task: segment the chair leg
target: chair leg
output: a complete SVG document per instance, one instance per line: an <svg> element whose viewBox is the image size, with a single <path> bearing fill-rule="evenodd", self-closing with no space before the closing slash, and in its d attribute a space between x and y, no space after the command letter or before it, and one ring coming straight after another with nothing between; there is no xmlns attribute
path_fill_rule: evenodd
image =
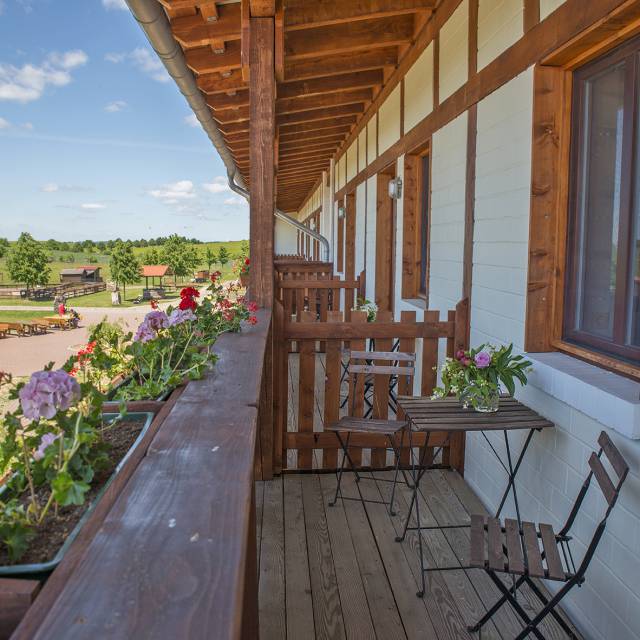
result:
<svg viewBox="0 0 640 640"><path fill-rule="evenodd" d="M519 636L514 640L524 640L529 633L534 633L537 637L544 638L537 629L537 627L548 614L551 613L562 599L577 582L573 579L564 585L534 618L530 620L525 628ZM575 636L572 632L570 636L575 638Z"/></svg>
<svg viewBox="0 0 640 640"><path fill-rule="evenodd" d="M467 628L469 632L475 633L480 631L481 629L493 616L505 603L508 599L508 595L503 595L487 612L480 620L473 625L469 625ZM525 577L521 577L515 585L514 591L518 589Z"/></svg>
<svg viewBox="0 0 640 640"><path fill-rule="evenodd" d="M389 514L393 516L397 515L393 507L394 503L396 487L397 482L399 473L400 463L400 454L402 450L402 446L404 437L404 428L401 434L401 440L399 450L395 448L392 435L387 436L392 449L393 449L396 459L392 489L389 506Z"/></svg>
<svg viewBox="0 0 640 640"><path fill-rule="evenodd" d="M579 640L579 638L554 607L549 612L572 640ZM527 583L535 594L545 606L549 604L549 601L538 587L533 580L527 577Z"/></svg>
<svg viewBox="0 0 640 640"><path fill-rule="evenodd" d="M343 441L339 433L336 430L336 436L343 451L343 455L341 465L338 472L338 476L336 490L333 501L329 502L329 506L335 506L335 505L340 494L341 487L341 483L345 465L345 460L349 459L347 449L351 433L349 432L347 435L346 445Z"/></svg>

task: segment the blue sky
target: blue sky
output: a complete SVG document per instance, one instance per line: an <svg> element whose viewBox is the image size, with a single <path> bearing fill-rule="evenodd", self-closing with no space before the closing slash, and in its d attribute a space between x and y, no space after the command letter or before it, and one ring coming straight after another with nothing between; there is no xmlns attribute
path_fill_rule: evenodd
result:
<svg viewBox="0 0 640 640"><path fill-rule="evenodd" d="M24 230L40 239L53 238L67 240L153 237L175 233L210 241L248 238L248 206L225 186L224 166L173 82L169 78L122 0L0 0L0 236L14 239Z"/></svg>

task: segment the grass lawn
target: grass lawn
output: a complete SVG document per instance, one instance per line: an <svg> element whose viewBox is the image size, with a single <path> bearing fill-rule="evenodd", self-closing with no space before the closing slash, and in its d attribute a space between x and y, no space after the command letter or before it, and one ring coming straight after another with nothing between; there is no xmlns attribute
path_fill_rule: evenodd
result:
<svg viewBox="0 0 640 640"><path fill-rule="evenodd" d="M111 308L111 291L103 291L97 293L79 297L69 298L67 302L67 307L75 308L98 307ZM53 301L49 300L41 301L34 301L18 299L0 299L0 307L5 306L18 306L49 307L53 313ZM126 290L126 300L123 300L120 307L133 307L133 300L142 294L142 286L128 286ZM180 283L178 289L175 293L167 293L164 300L178 299L179 295Z"/></svg>
<svg viewBox="0 0 640 640"><path fill-rule="evenodd" d="M28 321L37 318L41 318L47 314L47 312L41 311L23 311L18 310L14 311L0 311L0 323L7 322L11 322Z"/></svg>

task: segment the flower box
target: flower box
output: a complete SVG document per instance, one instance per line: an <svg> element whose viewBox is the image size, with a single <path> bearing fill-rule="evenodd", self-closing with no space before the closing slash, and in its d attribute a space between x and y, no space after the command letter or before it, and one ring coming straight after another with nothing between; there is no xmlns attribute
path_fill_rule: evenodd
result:
<svg viewBox="0 0 640 640"><path fill-rule="evenodd" d="M128 414L124 420L129 421L143 422L143 427L132 444L116 464L114 469L88 505L80 518L71 531L65 538L63 544L49 560L38 562L0 565L0 578L45 579L59 564L78 535L105 493L136 448L143 439L153 420L155 413L149 412ZM114 413L104 413L105 418L113 418L112 423L121 417ZM0 488L0 497L4 489Z"/></svg>

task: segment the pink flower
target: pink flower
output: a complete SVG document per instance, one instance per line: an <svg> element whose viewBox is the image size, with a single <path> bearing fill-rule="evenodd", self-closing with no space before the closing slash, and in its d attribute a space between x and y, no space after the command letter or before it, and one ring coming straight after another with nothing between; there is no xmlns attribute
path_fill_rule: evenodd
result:
<svg viewBox="0 0 640 640"><path fill-rule="evenodd" d="M67 410L81 398L80 386L76 380L63 369L53 371L40 371L33 374L27 384L21 388L19 393L20 403L25 417L35 421L41 418L52 419L59 410Z"/></svg>
<svg viewBox="0 0 640 640"><path fill-rule="evenodd" d="M254 302L248 302L246 305L247 310L252 313L254 313L258 311L258 305Z"/></svg>
<svg viewBox="0 0 640 640"><path fill-rule="evenodd" d="M258 321L256 316L250 316L248 319L248 323L251 325L253 325L257 324Z"/></svg>
<svg viewBox="0 0 640 640"><path fill-rule="evenodd" d="M461 349L456 352L456 356L455 356L457 360L462 361L465 357L465 351Z"/></svg>
<svg viewBox="0 0 640 640"><path fill-rule="evenodd" d="M476 354L474 359L476 366L480 369L487 368L491 363L491 355L484 351L482 351Z"/></svg>
<svg viewBox="0 0 640 640"><path fill-rule="evenodd" d="M38 461L44 459L46 449L54 443L60 436L52 433L47 433L42 436L41 441L37 449L33 455L34 460Z"/></svg>

